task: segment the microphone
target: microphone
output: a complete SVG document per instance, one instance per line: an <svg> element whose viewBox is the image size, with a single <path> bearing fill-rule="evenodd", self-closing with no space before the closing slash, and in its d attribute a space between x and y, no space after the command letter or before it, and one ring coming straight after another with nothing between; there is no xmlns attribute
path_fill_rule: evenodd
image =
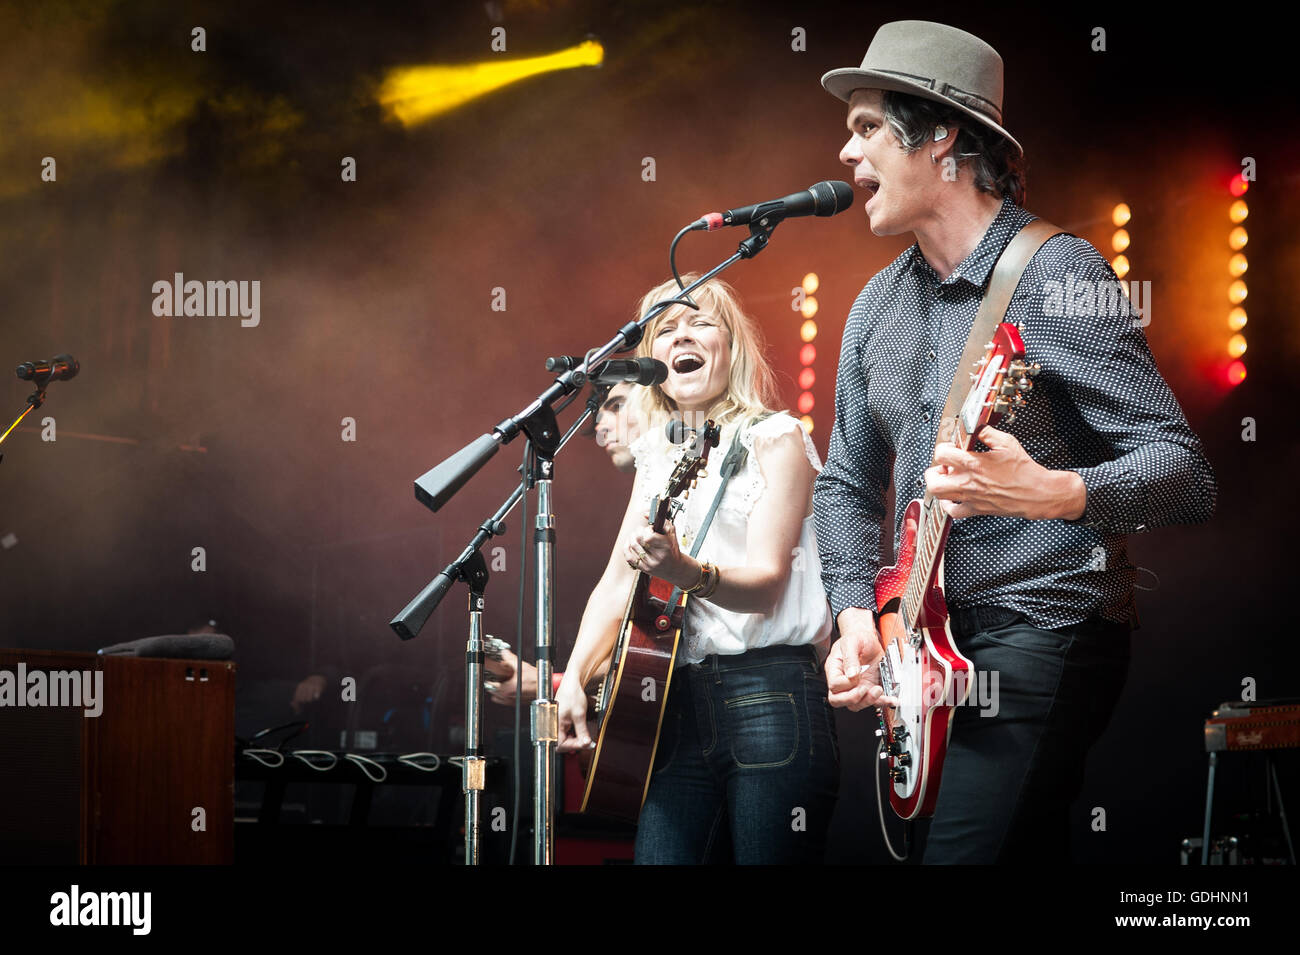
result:
<svg viewBox="0 0 1300 955"><path fill-rule="evenodd" d="M576 368L583 362L583 357L579 356L565 355L548 357L545 363L545 367L548 372L565 372Z"/></svg>
<svg viewBox="0 0 1300 955"><path fill-rule="evenodd" d="M16 370L17 378L24 380L37 380L41 382L72 379L79 371L79 363L72 355L64 353L56 356L52 359L27 362L18 365Z"/></svg>
<svg viewBox="0 0 1300 955"><path fill-rule="evenodd" d="M644 386L659 384L665 381L668 375L668 368L665 363L652 358L643 357L635 360L608 360L597 366L589 376L589 380L596 383L611 384L629 382Z"/></svg>
<svg viewBox="0 0 1300 955"><path fill-rule="evenodd" d="M814 215L820 217L829 217L849 208L853 201L853 191L850 185L842 181L822 181L803 191L792 194L777 200L745 206L720 213L708 213L692 224L691 229L713 231L726 226L748 225L755 217L760 219L768 215L776 215L781 219Z"/></svg>

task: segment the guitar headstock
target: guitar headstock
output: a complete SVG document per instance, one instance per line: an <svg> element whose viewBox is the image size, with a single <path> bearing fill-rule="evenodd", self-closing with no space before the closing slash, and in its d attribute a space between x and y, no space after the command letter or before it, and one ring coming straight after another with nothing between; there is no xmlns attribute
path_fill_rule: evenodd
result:
<svg viewBox="0 0 1300 955"><path fill-rule="evenodd" d="M1018 329L1011 323L1003 322L998 326L983 358L976 362L970 377L972 385L957 417L960 433L953 439L964 448L984 426L995 427L1004 420L1008 423L1014 422L1018 410L1026 405L1028 395L1033 389L1033 378L1039 373L1040 365L1026 363L1024 345Z"/></svg>
<svg viewBox="0 0 1300 955"><path fill-rule="evenodd" d="M720 428L709 418L702 428L694 432L687 447L672 473L664 493L657 498L653 509L653 525L656 531L662 533L674 499L688 492L705 473L711 449L717 446L720 438Z"/></svg>

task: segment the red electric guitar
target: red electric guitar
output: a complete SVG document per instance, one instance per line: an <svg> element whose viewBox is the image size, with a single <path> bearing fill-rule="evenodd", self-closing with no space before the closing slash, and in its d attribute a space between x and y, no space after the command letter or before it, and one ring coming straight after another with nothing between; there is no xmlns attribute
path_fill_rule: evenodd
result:
<svg viewBox="0 0 1300 955"><path fill-rule="evenodd" d="M586 789L581 810L636 823L645 797L656 752L665 703L669 691L687 597L670 584L643 571L638 571L609 667L598 694L594 717L600 732L588 772ZM675 499L688 492L705 470L710 449L718 444L720 430L711 419L698 432L671 475L665 494L650 505L654 528L661 534L672 510L681 506Z"/></svg>
<svg viewBox="0 0 1300 955"><path fill-rule="evenodd" d="M875 579L877 629L885 652L880 662L882 688L900 701L898 706L878 708L891 782L890 801L896 813L904 819L932 816L937 798L954 709L966 701L974 675L971 662L959 652L948 628L948 613L942 589L942 556L952 522L939 501L928 494L909 503L896 565L880 570ZM955 418L942 423L938 440L970 451L981 428L1013 421L1040 367L1025 363L1023 342L1015 325L1001 322L971 378L973 383Z"/></svg>

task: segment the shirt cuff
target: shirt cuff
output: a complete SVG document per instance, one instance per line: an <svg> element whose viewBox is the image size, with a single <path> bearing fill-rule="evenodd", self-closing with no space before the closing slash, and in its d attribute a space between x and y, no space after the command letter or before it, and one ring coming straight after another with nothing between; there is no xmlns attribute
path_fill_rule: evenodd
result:
<svg viewBox="0 0 1300 955"><path fill-rule="evenodd" d="M874 576L871 580L838 581L832 587L828 588L833 620L837 623L839 614L842 610L850 608L859 608L875 610Z"/></svg>
<svg viewBox="0 0 1300 955"><path fill-rule="evenodd" d="M1086 502L1083 515L1072 523L1095 528L1115 534L1132 534L1146 530L1145 491L1134 470L1119 461L1110 461L1096 466L1076 469L1083 481L1086 491Z"/></svg>

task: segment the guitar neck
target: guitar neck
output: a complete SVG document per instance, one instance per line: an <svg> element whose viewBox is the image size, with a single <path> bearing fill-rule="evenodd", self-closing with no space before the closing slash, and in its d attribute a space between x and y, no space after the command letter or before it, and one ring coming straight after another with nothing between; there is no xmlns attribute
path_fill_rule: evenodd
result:
<svg viewBox="0 0 1300 955"><path fill-rule="evenodd" d="M909 630L917 626L926 593L934 579L936 569L942 557L943 547L952 519L944 510L940 501L927 495L922 499L915 543L915 550L906 588L903 597L903 616Z"/></svg>
<svg viewBox="0 0 1300 955"><path fill-rule="evenodd" d="M927 490L921 502L913 559L903 600L904 618L909 630L916 628L923 605L925 594L934 579L952 521L939 499L933 497ZM959 415L952 423L952 441L946 443L941 436L935 447L948 443L968 452L975 442L973 436L965 434Z"/></svg>

